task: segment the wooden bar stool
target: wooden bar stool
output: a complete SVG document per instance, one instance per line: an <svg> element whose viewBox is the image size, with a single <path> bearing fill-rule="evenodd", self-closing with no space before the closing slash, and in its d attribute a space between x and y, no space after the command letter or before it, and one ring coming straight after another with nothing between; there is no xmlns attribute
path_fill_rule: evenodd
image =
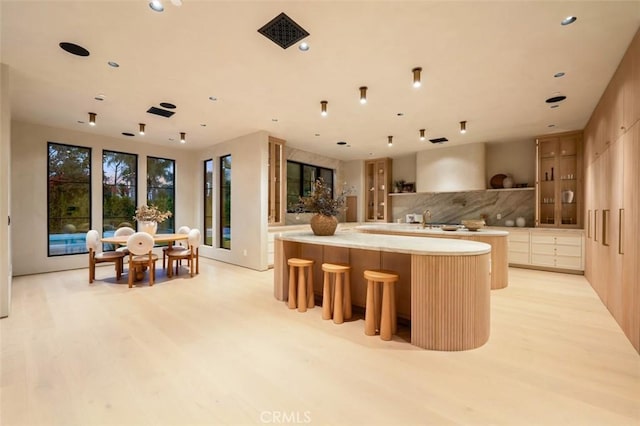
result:
<svg viewBox="0 0 640 426"><path fill-rule="evenodd" d="M343 323L345 319L350 319L352 316L351 297L350 282L350 274L351 266L342 264L322 263L322 269L324 273L323 291L322 318L326 320L333 318L334 323L339 324ZM332 293L331 276L334 276L333 297Z"/></svg>
<svg viewBox="0 0 640 426"><path fill-rule="evenodd" d="M287 260L289 267L289 289L288 306L291 310L297 308L299 312L306 312L307 308L314 308L313 277L313 268L314 260L295 258L291 258ZM296 279L295 268L298 268L298 278L296 287ZM308 281L305 277L305 272L308 268Z"/></svg>
<svg viewBox="0 0 640 426"><path fill-rule="evenodd" d="M379 330L381 339L386 341L391 340L392 334L397 332L397 325L395 295L395 290L394 285L399 279L398 274L392 271L374 270L364 270L364 277L367 281L367 292L365 312L365 335L375 335L377 330ZM378 283L382 285L382 302L380 303Z"/></svg>

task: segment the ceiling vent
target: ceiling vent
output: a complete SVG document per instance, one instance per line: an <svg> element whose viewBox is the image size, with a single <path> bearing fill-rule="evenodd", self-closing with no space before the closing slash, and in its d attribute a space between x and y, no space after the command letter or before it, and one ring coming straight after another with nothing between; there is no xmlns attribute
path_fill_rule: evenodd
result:
<svg viewBox="0 0 640 426"><path fill-rule="evenodd" d="M284 49L285 49L296 43L309 35L309 33L284 13L281 13L257 31L260 33Z"/></svg>
<svg viewBox="0 0 640 426"><path fill-rule="evenodd" d="M175 114L175 111L171 111L151 106L147 111L147 113L153 114L167 118L168 118Z"/></svg>
<svg viewBox="0 0 640 426"><path fill-rule="evenodd" d="M428 140L432 143L437 144L441 143L448 142L448 139L444 137L439 137L441 138L430 139Z"/></svg>

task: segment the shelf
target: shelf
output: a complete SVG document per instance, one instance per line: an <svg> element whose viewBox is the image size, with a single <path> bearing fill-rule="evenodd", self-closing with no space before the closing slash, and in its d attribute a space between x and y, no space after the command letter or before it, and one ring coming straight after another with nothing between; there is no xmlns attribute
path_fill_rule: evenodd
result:
<svg viewBox="0 0 640 426"><path fill-rule="evenodd" d="M411 192L391 193L388 195L393 196L423 195L431 194L450 193L473 192L499 192L518 191L522 191L535 190L535 187L526 187L524 188L508 188L486 189L466 190L450 191L428 192Z"/></svg>

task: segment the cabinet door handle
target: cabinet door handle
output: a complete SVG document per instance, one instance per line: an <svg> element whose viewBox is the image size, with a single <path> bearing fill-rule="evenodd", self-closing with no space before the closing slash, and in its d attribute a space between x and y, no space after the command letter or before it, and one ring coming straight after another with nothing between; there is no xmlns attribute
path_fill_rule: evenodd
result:
<svg viewBox="0 0 640 426"><path fill-rule="evenodd" d="M591 210L588 210L587 219L587 236L590 240L591 236Z"/></svg>
<svg viewBox="0 0 640 426"><path fill-rule="evenodd" d="M620 254L624 254L624 234L623 230L624 214L624 209L619 209L619 228L618 249L618 253Z"/></svg>
<svg viewBox="0 0 640 426"><path fill-rule="evenodd" d="M598 240L598 232L597 228L598 222L598 210L594 210L594 235L594 241L597 242Z"/></svg>
<svg viewBox="0 0 640 426"><path fill-rule="evenodd" d="M609 231L608 233L609 216L610 210L605 208L602 212L602 245L605 246L609 246Z"/></svg>

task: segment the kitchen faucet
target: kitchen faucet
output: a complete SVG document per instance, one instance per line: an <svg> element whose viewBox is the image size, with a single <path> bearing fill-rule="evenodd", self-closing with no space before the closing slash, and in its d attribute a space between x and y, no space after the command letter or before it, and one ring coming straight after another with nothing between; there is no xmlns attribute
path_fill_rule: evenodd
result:
<svg viewBox="0 0 640 426"><path fill-rule="evenodd" d="M429 209L425 210L422 216L422 228L426 228L427 226L428 223L430 228L432 227L430 223L431 221L431 213Z"/></svg>

